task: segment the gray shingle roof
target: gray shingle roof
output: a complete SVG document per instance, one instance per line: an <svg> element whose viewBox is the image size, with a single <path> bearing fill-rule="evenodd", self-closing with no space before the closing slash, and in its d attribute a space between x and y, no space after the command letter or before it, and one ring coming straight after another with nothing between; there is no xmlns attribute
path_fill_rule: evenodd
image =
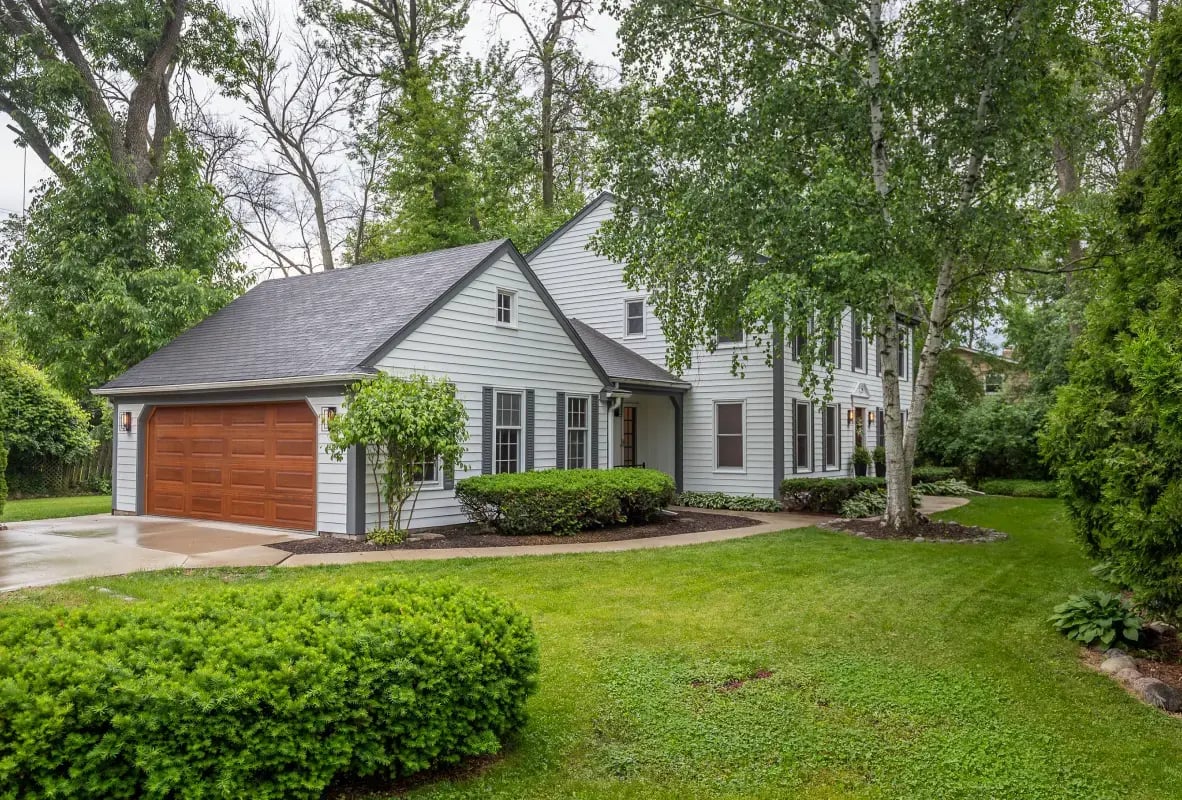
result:
<svg viewBox="0 0 1182 800"><path fill-rule="evenodd" d="M573 318L568 318L574 330L591 354L611 379L622 382L635 381L665 383L681 386L688 384L661 367L637 354L623 345L582 322Z"/></svg>
<svg viewBox="0 0 1182 800"><path fill-rule="evenodd" d="M102 387L100 393L107 390L329 376L373 371L364 362L503 248L512 249L508 239L447 249L332 271L263 282Z"/></svg>

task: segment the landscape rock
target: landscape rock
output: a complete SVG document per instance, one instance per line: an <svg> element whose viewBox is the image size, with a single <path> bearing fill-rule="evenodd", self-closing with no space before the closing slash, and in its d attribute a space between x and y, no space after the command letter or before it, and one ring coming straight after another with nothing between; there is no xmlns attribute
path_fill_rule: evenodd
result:
<svg viewBox="0 0 1182 800"><path fill-rule="evenodd" d="M1182 693L1165 683L1157 679L1148 677L1143 677L1133 682L1132 688L1144 701L1153 706L1171 712L1182 711Z"/></svg>
<svg viewBox="0 0 1182 800"><path fill-rule="evenodd" d="M1105 658L1113 658L1128 655L1125 651L1119 648L1109 648L1103 654Z"/></svg>
<svg viewBox="0 0 1182 800"><path fill-rule="evenodd" d="M436 533L425 533L412 534L407 537L407 541L410 542L433 541L445 538L444 534Z"/></svg>
<svg viewBox="0 0 1182 800"><path fill-rule="evenodd" d="M1125 668L1116 673L1114 677L1123 684L1127 685L1131 685L1137 680L1145 676L1135 668Z"/></svg>
<svg viewBox="0 0 1182 800"><path fill-rule="evenodd" d="M1153 621L1144 626L1145 628L1164 638L1176 637L1177 633L1177 629L1172 625L1161 621Z"/></svg>
<svg viewBox="0 0 1182 800"><path fill-rule="evenodd" d="M1099 666L1101 671L1111 675L1115 675L1123 670L1132 669L1136 670L1136 662L1131 658L1124 654L1108 658Z"/></svg>

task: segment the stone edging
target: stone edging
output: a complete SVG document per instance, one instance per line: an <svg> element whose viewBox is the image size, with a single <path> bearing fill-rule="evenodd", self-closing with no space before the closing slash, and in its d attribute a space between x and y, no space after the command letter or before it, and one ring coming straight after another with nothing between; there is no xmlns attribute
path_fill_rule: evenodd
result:
<svg viewBox="0 0 1182 800"><path fill-rule="evenodd" d="M1120 648L1110 648L1104 652L1104 659L1098 667L1099 671L1110 676L1124 687L1132 694L1147 704L1173 714L1182 713L1182 692L1158 679L1144 675L1137 669L1136 661Z"/></svg>

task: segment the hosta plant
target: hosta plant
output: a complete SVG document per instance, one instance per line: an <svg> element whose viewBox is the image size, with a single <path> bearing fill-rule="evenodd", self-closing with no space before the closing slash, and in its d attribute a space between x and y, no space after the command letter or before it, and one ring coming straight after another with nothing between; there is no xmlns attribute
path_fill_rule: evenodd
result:
<svg viewBox="0 0 1182 800"><path fill-rule="evenodd" d="M1123 598L1112 593L1097 590L1071 596L1068 601L1055 607L1053 616L1049 619L1055 627L1068 638L1086 645L1098 644L1109 647L1119 644L1134 644L1139 641L1142 621Z"/></svg>

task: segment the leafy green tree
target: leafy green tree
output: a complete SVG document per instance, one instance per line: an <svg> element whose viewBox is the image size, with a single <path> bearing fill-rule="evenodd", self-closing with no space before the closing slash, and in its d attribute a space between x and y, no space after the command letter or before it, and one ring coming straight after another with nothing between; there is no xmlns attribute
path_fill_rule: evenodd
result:
<svg viewBox="0 0 1182 800"><path fill-rule="evenodd" d="M1182 210L1177 200L1182 194L1182 9L1172 5L1165 11L1154 42L1162 112L1151 123L1142 165L1125 184L1119 204L1131 253L1108 261L1086 315L1086 326L1078 340L1070 365L1070 381L1059 389L1042 441L1080 540L1093 557L1107 564L1110 575L1134 592L1137 603L1151 612L1177 620L1182 617L1182 392L1179 387L1182 364Z"/></svg>
<svg viewBox="0 0 1182 800"><path fill-rule="evenodd" d="M888 19L879 0L824 0L795 4L698 0L641 0L609 4L621 17L623 84L599 117L605 178L624 199L597 241L600 250L626 263L628 281L646 286L669 339L669 364L683 370L697 347L708 347L716 331L742 324L771 354L782 353L785 335L808 335L815 321L832 318L847 305L866 318L881 342L888 493L887 525L904 528L915 520L908 499L916 441L949 327L983 285L1046 250L1053 240L1052 145L1068 106L1063 100L1073 67L1086 55L1080 41L1081 4L1064 0L1019 0L1004 4L927 0L906 4ZM904 423L897 360L900 317L920 317L923 337L909 415ZM802 359L807 390L818 388L813 368L824 359L825 336L810 337Z"/></svg>
<svg viewBox="0 0 1182 800"><path fill-rule="evenodd" d="M102 153L134 186L141 187L153 181L166 164L170 137L177 131L172 93L175 81L188 70L217 77L235 69L234 25L215 0L4 0L0 5L0 111L11 117L19 145L30 148L64 183L77 178L81 162L62 156L62 150L79 141Z"/></svg>
<svg viewBox="0 0 1182 800"><path fill-rule="evenodd" d="M940 355L940 364L927 409L920 427L917 443L917 460L930 464L951 466L955 465L949 453L949 445L958 435L962 427L962 417L968 409L983 399L984 392L980 381L965 361L946 351Z"/></svg>
<svg viewBox="0 0 1182 800"><path fill-rule="evenodd" d="M34 366L9 357L0 358L0 406L3 410L3 435L14 470L47 459L69 461L91 453L95 444L90 435L89 417L78 402L52 385L48 377Z"/></svg>
<svg viewBox="0 0 1182 800"><path fill-rule="evenodd" d="M135 186L99 147L76 159L77 178L47 186L31 207L26 221L11 224L4 233L4 254L9 266L0 276L8 314L14 319L22 348L31 359L43 365L55 383L80 400L92 388L117 375L229 301L242 290L241 265L232 258L238 240L217 194L201 177L199 158L179 135L174 136L158 176L142 187Z"/></svg>
<svg viewBox="0 0 1182 800"><path fill-rule="evenodd" d="M351 446L362 447L376 486L388 512L392 531L404 531L404 508L408 500L412 504L405 518L406 525L412 519L424 468L443 470L444 474L452 474L461 463L467 438L467 415L463 403L457 398L455 385L446 379L433 379L422 375L400 377L383 374L352 386L344 411L329 422L330 443L327 451L340 461ZM383 528L379 509L378 529Z"/></svg>

